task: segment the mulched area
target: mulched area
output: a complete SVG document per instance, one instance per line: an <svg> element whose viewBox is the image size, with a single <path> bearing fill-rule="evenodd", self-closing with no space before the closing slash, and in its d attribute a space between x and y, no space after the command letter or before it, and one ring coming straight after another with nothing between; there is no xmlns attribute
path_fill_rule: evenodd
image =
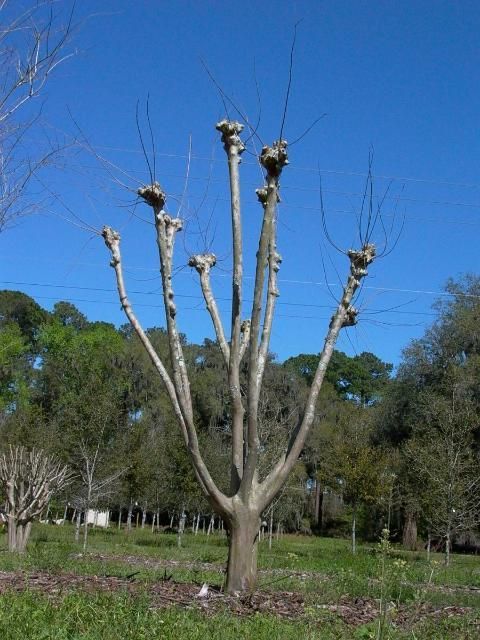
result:
<svg viewBox="0 0 480 640"><path fill-rule="evenodd" d="M430 603L421 603L414 605L401 605L398 609L390 602L387 617L391 624L400 628L409 628L428 618L441 618L463 616L472 612L472 608L457 606L436 606ZM379 602L369 598L354 598L343 596L337 604L327 605L320 605L320 608L326 609L336 614L347 624L351 626L358 626L372 622L379 617ZM480 625L480 620L474 623Z"/></svg>
<svg viewBox="0 0 480 640"><path fill-rule="evenodd" d="M226 565L217 563L206 562L152 558L144 556L132 555L88 553L84 555L81 552L72 556L75 559L81 560L84 559L102 562L114 562L123 563L133 566L140 566L152 569L184 569L192 571L207 571L222 574L226 572ZM317 580L327 580L328 576L319 572L311 571L303 571L291 569L271 568L258 570L258 575L285 577L293 577L300 580L305 580L309 578L314 578ZM261 587L263 580L259 580Z"/></svg>
<svg viewBox="0 0 480 640"><path fill-rule="evenodd" d="M304 600L301 594L277 591L259 591L247 596L228 596L212 588L202 589L200 585L192 583L179 583L168 579L148 584L148 593L152 607L165 607L174 605L202 610L208 613L217 613L221 611L230 610L233 614L244 616L257 612L267 613L286 619L299 619L304 613ZM0 594L10 591L37 591L54 599L73 592L95 593L102 592L124 592L133 595L145 592L145 583L131 579L108 576L93 576L68 573L53 574L42 572L29 573L18 571L14 572L0 572ZM200 596L201 591L206 591L206 595Z"/></svg>
<svg viewBox="0 0 480 640"><path fill-rule="evenodd" d="M28 573L21 571L11 572L0 572L0 595L8 591L21 592L26 590L37 591L55 600L73 592L94 593L123 592L132 595L148 592L152 608L161 608L175 606L198 610L211 614L228 611L234 615L247 616L257 612L268 614L288 620L298 620L305 615L305 604L303 595L297 592L260 590L252 594L238 597L225 595L214 588L186 582L180 583L170 579L147 583L127 577L80 575L72 573L63 573L53 574L45 572ZM321 604L313 605L318 611L326 610L339 616L345 624L355 627L374 621L379 615L378 602L368 598L353 598L344 596L335 604ZM403 606L390 612L389 619L398 627L409 627L427 618L463 616L471 612L472 608L455 606L437 607L427 603L416 606Z"/></svg>

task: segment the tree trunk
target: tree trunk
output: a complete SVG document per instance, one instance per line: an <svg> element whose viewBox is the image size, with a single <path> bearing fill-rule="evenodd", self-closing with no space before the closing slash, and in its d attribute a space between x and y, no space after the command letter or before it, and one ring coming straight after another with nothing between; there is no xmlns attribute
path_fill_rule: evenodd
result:
<svg viewBox="0 0 480 640"><path fill-rule="evenodd" d="M16 526L16 548L15 550L19 553L24 553L27 545L31 530L31 522Z"/></svg>
<svg viewBox="0 0 480 640"><path fill-rule="evenodd" d="M315 524L318 530L321 530L323 522L322 523L323 509L323 489L320 480L316 479L315 504Z"/></svg>
<svg viewBox="0 0 480 640"><path fill-rule="evenodd" d="M430 531L428 531L427 548L427 560L430 561L431 551L431 536Z"/></svg>
<svg viewBox="0 0 480 640"><path fill-rule="evenodd" d="M85 553L87 548L88 536L88 508L86 508L85 513L84 529L83 544L83 553Z"/></svg>
<svg viewBox="0 0 480 640"><path fill-rule="evenodd" d="M413 513L407 511L406 515L406 519L403 530L402 542L405 549L412 551L416 550L417 544L417 526L416 519Z"/></svg>
<svg viewBox="0 0 480 640"><path fill-rule="evenodd" d="M448 531L445 537L445 566L449 567L450 563L451 540L451 535L450 531Z"/></svg>
<svg viewBox="0 0 480 640"><path fill-rule="evenodd" d="M271 551L272 546L273 534L273 508L271 508L269 523L269 548Z"/></svg>
<svg viewBox="0 0 480 640"><path fill-rule="evenodd" d="M184 533L185 527L186 518L186 514L184 509L182 509L182 512L179 518L179 522L177 538L177 546L180 547L182 546L182 537Z"/></svg>
<svg viewBox="0 0 480 640"><path fill-rule="evenodd" d="M128 508L127 521L127 527L128 531L131 531L132 527L133 504L131 502Z"/></svg>
<svg viewBox="0 0 480 640"><path fill-rule="evenodd" d="M147 506L146 504L142 511L142 515L141 528L143 529L145 528L147 513Z"/></svg>
<svg viewBox="0 0 480 640"><path fill-rule="evenodd" d="M352 553L356 555L356 507L353 508L352 517Z"/></svg>
<svg viewBox="0 0 480 640"><path fill-rule="evenodd" d="M76 517L75 536L75 542L79 543L80 537L80 532L81 520L82 512L80 508L79 510L78 508Z"/></svg>
<svg viewBox="0 0 480 640"><path fill-rule="evenodd" d="M12 515L8 515L8 548L11 553L17 551L17 531L16 518Z"/></svg>
<svg viewBox="0 0 480 640"><path fill-rule="evenodd" d="M213 531L214 525L214 521L215 517L212 513L209 524L207 531L207 536L209 536L211 531Z"/></svg>
<svg viewBox="0 0 480 640"><path fill-rule="evenodd" d="M231 594L254 591L255 587L257 571L257 551L258 537L261 521L259 515L254 512L249 512L245 509L235 517L229 524L229 549L226 582L226 591Z"/></svg>

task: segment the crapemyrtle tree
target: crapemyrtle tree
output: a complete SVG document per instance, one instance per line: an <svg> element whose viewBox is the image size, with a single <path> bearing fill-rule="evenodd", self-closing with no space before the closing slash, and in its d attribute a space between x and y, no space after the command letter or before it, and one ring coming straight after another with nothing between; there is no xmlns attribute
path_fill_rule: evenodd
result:
<svg viewBox="0 0 480 640"><path fill-rule="evenodd" d="M0 455L0 484L6 500L8 531L8 545L9 551L24 552L28 541L33 521L38 518L54 494L60 491L72 481L73 475L66 466L61 464L55 457L45 454L42 450L11 446L8 451Z"/></svg>
<svg viewBox="0 0 480 640"><path fill-rule="evenodd" d="M349 273L325 337L323 349L297 422L278 457L267 470L260 471L262 455L259 433L259 409L275 308L279 292L277 276L282 258L277 250L277 228L276 213L279 200L279 180L288 161L287 142L283 137L260 150L259 161L264 173L264 182L256 192L263 214L256 255L253 300L249 317L242 317L244 301L244 257L239 166L245 145L241 138L243 124L224 119L215 126L221 135L228 162L232 240L232 299L229 339L218 308L210 277L217 260L213 253L191 255L189 264L198 274L206 307L211 317L219 348L225 364L229 399L230 463L228 490L221 489L202 453L195 418L189 374L178 322L178 313L172 276L175 240L182 227L182 220L166 211L166 194L153 175L152 182L137 190L138 195L152 211L158 249L170 358L168 364L159 357L136 315L127 294L123 268L119 233L110 227L104 227L102 234L110 253L122 307L149 355L166 389L198 482L213 509L221 516L229 531L229 550L226 583L227 593L250 591L255 585L257 561L257 541L262 515L282 488L301 453L315 417L315 405L341 328L355 325L358 311L353 305L354 298L376 254L375 246L370 242L376 214L371 207L364 230L360 230L360 243L358 249L348 251ZM242 369L246 370L246 383L241 385Z"/></svg>

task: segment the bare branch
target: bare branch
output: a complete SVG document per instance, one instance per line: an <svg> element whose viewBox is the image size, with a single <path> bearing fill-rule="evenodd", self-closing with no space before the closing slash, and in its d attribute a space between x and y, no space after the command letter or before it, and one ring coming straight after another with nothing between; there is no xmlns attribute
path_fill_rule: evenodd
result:
<svg viewBox="0 0 480 640"><path fill-rule="evenodd" d="M211 316L218 342L224 358L227 367L229 366L230 358L230 348L226 340L221 319L215 299L211 288L210 279L210 270L216 263L216 256L212 254L191 255L188 265L196 269L199 274L201 286L207 308Z"/></svg>

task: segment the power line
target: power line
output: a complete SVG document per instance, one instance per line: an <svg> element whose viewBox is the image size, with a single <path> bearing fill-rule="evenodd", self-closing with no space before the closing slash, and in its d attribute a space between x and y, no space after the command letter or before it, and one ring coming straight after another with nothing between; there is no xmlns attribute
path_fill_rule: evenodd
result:
<svg viewBox="0 0 480 640"><path fill-rule="evenodd" d="M120 306L120 301L93 300L80 298L45 296L40 295L35 297L40 300L62 301L74 303L83 303L111 305ZM331 319L331 316L310 316L294 314L279 314L275 317L290 319L321 320L327 321ZM427 324L426 322L410 323L391 323L371 320L372 324L382 325L387 326L404 327L423 326ZM158 309L164 309L164 305L158 305L134 302L135 307ZM189 311L204 312L205 308L198 305L194 307L182 307L182 311Z"/></svg>
<svg viewBox="0 0 480 640"><path fill-rule="evenodd" d="M70 290L87 291L107 293L116 293L116 289L108 288L80 286L76 285L64 285L52 283L26 282L22 281L0 281L3 284L17 286L23 286L64 289ZM408 315L414 315L436 317L437 314L429 312L411 311L407 311L396 308L384 310L380 309L370 309L367 313L375 314L380 313L394 313ZM286 301L279 301L278 305L306 308L328 309L332 312L335 307L331 305L327 305ZM135 295L163 297L163 292L131 290L129 293ZM191 294L175 294L175 297L203 301L203 296ZM231 297L216 297L217 300L223 302L231 302ZM253 301L249 299L244 299L245 304ZM470 296L473 297L480 298L480 296Z"/></svg>
<svg viewBox="0 0 480 640"><path fill-rule="evenodd" d="M369 290L381 292L387 292L432 295L442 297L461 297L473 299L480 299L480 295L461 293L453 293L442 291L419 289L388 287L385 286L381 287L370 285L363 285L363 290ZM111 289L88 287L73 285L64 285L53 283L49 283L14 281L0 281L0 283L18 286L35 286L84 290L103 292L115 292L115 289ZM278 283L308 285L332 287L344 287L339 282L328 283L324 281L318 281L282 278L278 278ZM131 291L129 293L145 295L164 295L160 292ZM224 274L219 273L211 275L215 278L230 278L231 274ZM202 298L202 296L196 295L176 294L177 297ZM151 268L133 267L130 266L129 269L138 269L152 271L158 271L158 269ZM244 278L252 280L255 276L244 275ZM301 303L292 303L281 301L280 304L303 304ZM90 266L105 266L91 263ZM230 298L223 298L224 301L230 301Z"/></svg>
<svg viewBox="0 0 480 640"><path fill-rule="evenodd" d="M459 182L452 180L444 179L422 178L418 177L378 174L372 174L373 179L391 180L403 182L410 182L432 184L454 187L474 189L480 189L480 184L468 182ZM316 167L302 166L298 166L291 164L289 170L296 170L318 174L319 173L356 177L367 178L368 174L364 172L349 170L327 169ZM212 163L221 163L225 164L225 158L215 158L193 154L189 157L193 160L206 161ZM104 146L99 146L98 149L108 150L123 153L141 154L141 150ZM155 152L157 157L187 160L188 156L184 154L178 154ZM259 163L247 160L242 160L242 164L255 166Z"/></svg>

